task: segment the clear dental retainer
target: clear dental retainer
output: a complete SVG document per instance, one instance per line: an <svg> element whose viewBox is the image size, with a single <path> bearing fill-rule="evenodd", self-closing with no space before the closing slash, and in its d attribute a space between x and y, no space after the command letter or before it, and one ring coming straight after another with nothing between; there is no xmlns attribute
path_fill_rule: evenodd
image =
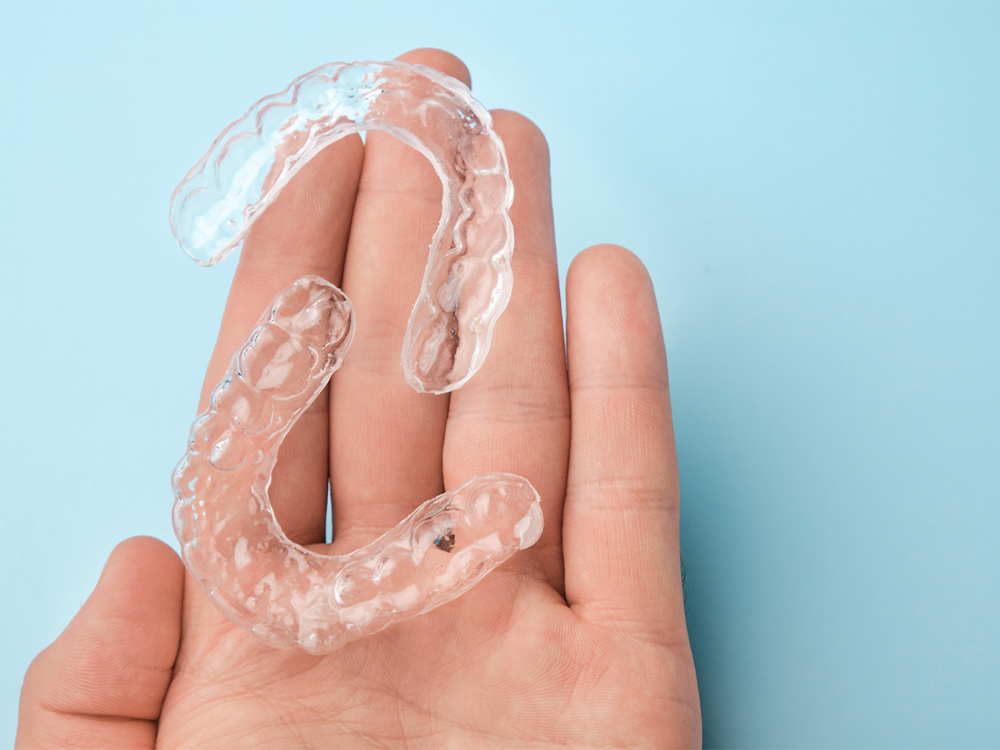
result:
<svg viewBox="0 0 1000 750"><path fill-rule="evenodd" d="M211 599L231 619L274 647L298 647L321 654L455 599L518 550L534 544L542 532L539 495L525 478L500 472L476 477L423 504L387 534L351 554L331 557L291 543L278 525L266 493L282 439L339 367L354 335L354 308L340 289L319 277L308 275L279 293L237 352L211 396L209 407L193 424L187 450L174 473L174 525L186 566ZM170 224L182 248L201 265L214 265L242 244L256 218L269 206L296 172L323 148L351 133L374 129L388 132L427 157L442 182L442 216L431 241L421 287L403 340L402 361L406 381L417 391L440 394L459 388L480 368L489 350L493 329L511 296L513 233L508 210L514 195L502 142L492 130L492 118L463 84L428 67L395 62L324 65L296 79L284 92L261 99L241 118L226 128L172 194Z"/></svg>

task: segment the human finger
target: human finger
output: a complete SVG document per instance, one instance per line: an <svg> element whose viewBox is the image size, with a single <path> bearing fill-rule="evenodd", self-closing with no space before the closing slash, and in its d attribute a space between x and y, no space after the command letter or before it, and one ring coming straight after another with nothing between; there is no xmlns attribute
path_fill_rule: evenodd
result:
<svg viewBox="0 0 1000 750"><path fill-rule="evenodd" d="M681 585L679 545L679 489L669 396L667 366L658 311L651 281L640 260L624 249L606 245L588 249L574 260L567 278L567 339L572 417L572 435L563 534L567 602L583 618L653 638L687 642Z"/></svg>
<svg viewBox="0 0 1000 750"><path fill-rule="evenodd" d="M400 352L410 312L419 290L431 240L441 216L441 183L427 159L389 134L374 131L367 134L364 167L361 175L342 286L355 307L356 333L351 350L332 384L330 459L335 538L333 552L351 552L395 526L420 503L442 492L441 455L449 397L417 393L406 383L400 364ZM469 85L469 72L459 59L441 50L419 49L400 56L398 60L430 66Z"/></svg>
<svg viewBox="0 0 1000 750"><path fill-rule="evenodd" d="M482 369L463 388L452 393L446 433L444 460L445 487L456 486L473 476L493 471L512 472L526 477L540 493L544 523L542 535L536 544L504 565L506 570L533 570L561 592L563 584L561 538L561 520L569 447L569 399L551 198L548 148L543 134L530 120L514 112L494 111L494 128L504 143L516 196L511 211L516 246L512 257L513 283L511 300L494 333L492 349Z"/></svg>
<svg viewBox="0 0 1000 750"><path fill-rule="evenodd" d="M154 746L157 721L170 680L180 638L183 567L176 554L162 542L146 537L136 537L119 544L109 557L96 588L58 639L33 661L27 673L21 695L16 747L53 747L133 748Z"/></svg>
<svg viewBox="0 0 1000 750"><path fill-rule="evenodd" d="M313 274L340 285L356 192L363 159L363 145L358 135L351 135L336 142L312 158L284 188L278 198L255 222L241 252L202 393L200 411L204 411L212 388L219 381L231 358L277 293L302 276ZM269 490L270 502L285 534L295 543L306 544L324 541L327 502L329 391L325 389L284 438Z"/></svg>

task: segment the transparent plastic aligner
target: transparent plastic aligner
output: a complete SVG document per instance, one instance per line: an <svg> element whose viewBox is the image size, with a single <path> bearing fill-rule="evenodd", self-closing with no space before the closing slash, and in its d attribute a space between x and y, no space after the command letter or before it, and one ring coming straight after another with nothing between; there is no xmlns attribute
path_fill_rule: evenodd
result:
<svg viewBox="0 0 1000 750"><path fill-rule="evenodd" d="M177 187L171 199L170 217L172 229L183 249L201 265L213 265L241 245L255 219L272 203L292 176L320 150L350 133L371 129L388 132L429 158L442 183L442 217L431 241L423 282L405 334L402 357L407 382L419 392L444 393L459 387L482 365L489 348L493 329L511 294L510 258L514 243L508 210L514 196L502 142L493 131L490 114L462 83L425 66L394 62L330 63L295 79L285 91L261 99L219 135L208 152Z"/></svg>
<svg viewBox="0 0 1000 750"><path fill-rule="evenodd" d="M524 477L502 473L482 475L421 505L399 525L370 544L346 556L325 556L294 544L282 533L267 497L270 478L283 437L321 391L342 361L354 333L351 303L339 289L319 277L304 277L278 295L234 357L224 377L212 392L209 408L193 422L187 451L173 474L174 503L173 522L184 560L195 579L224 614L275 648L298 646L314 654L324 653L457 598L516 551L534 544L542 533L542 518L538 494Z"/></svg>

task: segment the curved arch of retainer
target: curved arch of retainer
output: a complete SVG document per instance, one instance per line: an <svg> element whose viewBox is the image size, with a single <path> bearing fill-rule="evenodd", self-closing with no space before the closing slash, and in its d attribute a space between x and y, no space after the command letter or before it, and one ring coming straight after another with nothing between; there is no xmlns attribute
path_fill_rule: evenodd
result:
<svg viewBox="0 0 1000 750"><path fill-rule="evenodd" d="M462 386L479 368L486 357L495 323L510 299L513 232L508 212L513 196L503 144L493 130L491 116L462 83L429 67L396 62L328 63L294 80L284 92L262 98L241 118L228 126L175 190L171 198L170 221L174 233L185 252L202 265L214 265L242 244L256 218L272 203L295 173L323 148L351 133L368 130L387 131L429 159L442 182L442 216L431 242L423 281L405 333L402 356L406 380L419 392L444 393Z"/></svg>
<svg viewBox="0 0 1000 750"><path fill-rule="evenodd" d="M291 543L278 525L266 493L282 439L340 365L353 337L354 317L350 301L337 287L316 276L304 277L278 295L232 359L224 378L212 391L209 408L192 425L188 448L173 475L175 529L185 563L198 583L228 618L276 648L298 646L312 653L324 653L457 598L516 551L536 543L543 525L538 494L523 476L499 473L480 476L421 505L390 532L347 556L327 556ZM225 131L173 194L170 221L183 248L199 262L210 266L240 245L251 223L295 172L326 144L360 128L375 101L391 94L376 123L430 157L443 183L443 216L432 242L425 277L404 342L404 371L416 390L443 392L460 387L480 366L488 350L493 327L510 296L513 235L507 212L512 195L502 144L489 127L489 115L462 85L422 66L368 63L326 66L297 79L284 93L263 99ZM309 87L325 85L329 101L326 125L303 125L303 116L322 108L323 96ZM413 117L433 140L422 141L388 117L392 111ZM452 143L450 168L441 160L442 144ZM269 111L287 109L284 126ZM439 250L444 236L452 237L451 250Z"/></svg>
<svg viewBox="0 0 1000 750"><path fill-rule="evenodd" d="M222 379L212 392L209 407L192 425L188 449L174 473L174 526L187 567L215 604L232 620L275 647L299 646L312 653L323 653L455 599L518 550L535 544L543 528L538 494L523 476L499 473L480 476L421 505L394 529L365 547L343 556L320 555L293 543L281 532L266 494L281 441L338 369L354 334L352 304L339 289L321 278L309 275L279 294L235 355Z"/></svg>

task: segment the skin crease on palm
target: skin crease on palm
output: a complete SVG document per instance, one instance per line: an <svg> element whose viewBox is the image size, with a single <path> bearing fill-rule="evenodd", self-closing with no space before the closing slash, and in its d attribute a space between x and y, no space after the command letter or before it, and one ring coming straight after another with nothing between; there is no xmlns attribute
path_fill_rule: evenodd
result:
<svg viewBox="0 0 1000 750"><path fill-rule="evenodd" d="M700 746L699 698L684 616L678 539L679 493L664 347L652 284L640 260L622 248L602 244L579 253L568 270L564 345L546 146L542 133L522 115L495 110L494 128L505 144L516 192L511 212L515 235L513 295L482 370L460 390L442 397L413 392L400 373L399 348L440 212L440 182L425 158L384 133L345 137L313 158L255 225L242 251L202 395L202 408L232 353L276 293L304 274L316 274L341 287L356 306L358 333L340 371L282 444L270 495L279 522L291 540L334 555L349 552L382 535L422 502L477 475L501 470L526 476L540 493L546 528L537 544L518 553L458 600L324 656L270 648L225 619L192 580L171 548L149 537L128 539L113 550L96 588L61 636L32 662L22 687L17 747L521 747ZM398 59L428 65L470 84L469 73L457 57L423 48ZM324 545L328 482L332 501L335 542Z"/></svg>

